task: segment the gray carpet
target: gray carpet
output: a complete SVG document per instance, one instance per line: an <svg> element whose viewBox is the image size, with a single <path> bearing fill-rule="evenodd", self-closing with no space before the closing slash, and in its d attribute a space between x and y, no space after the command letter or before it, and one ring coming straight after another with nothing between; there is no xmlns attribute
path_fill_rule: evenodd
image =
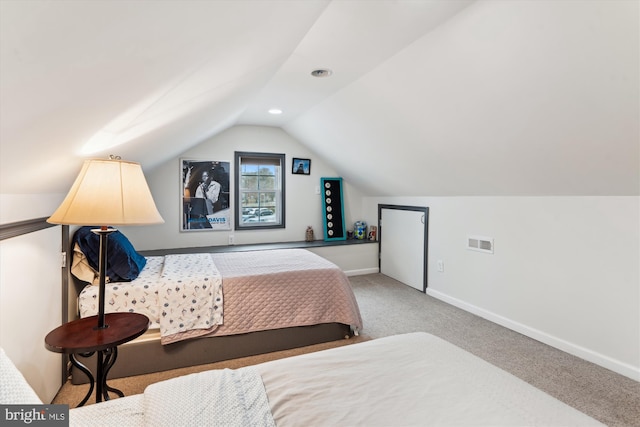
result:
<svg viewBox="0 0 640 427"><path fill-rule="evenodd" d="M640 383L601 367L573 356L440 301L381 274L349 277L359 303L364 323L364 333L373 338L417 331L424 331L440 337L468 351L535 386L571 406L610 426L640 426Z"/></svg>

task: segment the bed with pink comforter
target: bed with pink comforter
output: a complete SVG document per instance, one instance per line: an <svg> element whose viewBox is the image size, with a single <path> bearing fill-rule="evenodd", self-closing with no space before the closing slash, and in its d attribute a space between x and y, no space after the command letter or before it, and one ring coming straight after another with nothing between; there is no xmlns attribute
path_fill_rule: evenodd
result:
<svg viewBox="0 0 640 427"><path fill-rule="evenodd" d="M234 335L266 330L331 323L347 324L357 333L363 326L358 306L346 275L333 263L304 249L280 249L276 250L178 255L154 257L138 278L130 282L109 283L106 290L107 312L132 311L148 315L152 326L160 329L161 341L164 345L196 337ZM81 317L96 315L97 286L88 285L79 296ZM191 321L189 318L207 318L206 322Z"/></svg>

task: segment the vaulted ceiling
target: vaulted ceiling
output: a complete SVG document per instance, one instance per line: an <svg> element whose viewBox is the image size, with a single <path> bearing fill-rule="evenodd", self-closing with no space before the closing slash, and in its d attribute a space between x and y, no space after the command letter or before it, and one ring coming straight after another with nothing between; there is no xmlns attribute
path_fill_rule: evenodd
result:
<svg viewBox="0 0 640 427"><path fill-rule="evenodd" d="M235 124L280 126L367 194L419 196L494 195L640 195L639 9L637 0L522 0L518 1L426 0L92 0L1 0L0 5L0 189L2 193L66 193L84 158L117 154L151 169ZM331 77L317 78L310 75L316 69L332 69ZM269 115L268 108L282 108L281 115Z"/></svg>

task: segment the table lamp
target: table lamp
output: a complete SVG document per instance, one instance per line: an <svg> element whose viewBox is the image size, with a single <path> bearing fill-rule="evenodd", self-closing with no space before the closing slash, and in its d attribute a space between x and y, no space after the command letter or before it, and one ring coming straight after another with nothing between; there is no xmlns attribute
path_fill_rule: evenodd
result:
<svg viewBox="0 0 640 427"><path fill-rule="evenodd" d="M100 236L99 263L99 300L97 329L108 328L105 324L105 296L108 234L117 230L108 226L160 224L164 222L156 207L139 163L122 161L118 156L110 156L110 159L93 159L85 161L79 174L63 202L47 221L54 224L77 225L96 225L101 227L92 231Z"/></svg>

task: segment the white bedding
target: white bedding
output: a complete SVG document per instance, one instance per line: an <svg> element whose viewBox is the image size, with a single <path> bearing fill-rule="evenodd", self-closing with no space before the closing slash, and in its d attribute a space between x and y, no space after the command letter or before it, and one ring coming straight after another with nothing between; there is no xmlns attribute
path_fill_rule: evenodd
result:
<svg viewBox="0 0 640 427"><path fill-rule="evenodd" d="M159 328L160 309L158 299L157 284L162 273L164 257L163 256L146 257L147 262L137 278L130 282L122 283L110 283L106 284L105 303L105 309L106 313L129 311L133 311L146 316L150 319L150 328ZM78 299L78 305L81 318L96 315L98 311L98 286L87 285L80 293Z"/></svg>
<svg viewBox="0 0 640 427"><path fill-rule="evenodd" d="M277 426L508 426L589 426L602 424L521 380L441 339L425 333L418 332L379 339L362 343L260 364L253 367L261 376L273 418ZM69 411L71 425L84 426L98 425L107 426L144 425L144 395L136 395ZM200 395L199 387L182 390L193 398ZM123 422L125 406L129 406L131 416L127 422ZM211 425L225 425L225 420L211 420ZM174 380L167 380L162 387L173 388ZM209 393L215 406L216 393ZM167 405L164 410L172 411Z"/></svg>
<svg viewBox="0 0 640 427"><path fill-rule="evenodd" d="M207 334L223 323L223 300L222 277L209 254L165 255L164 264L159 282L158 297L161 309L159 322L162 342L179 340L183 333L189 333L191 338Z"/></svg>
<svg viewBox="0 0 640 427"><path fill-rule="evenodd" d="M192 338L209 333L218 325L223 324L223 303L222 276L216 267L210 254L176 254L163 257L147 257L147 264L138 277L130 282L109 283L106 287L105 302L106 313L119 312L134 312L146 315L150 320L150 328L159 328L163 340L172 341L172 337L188 332ZM98 286L88 285L79 294L79 305L81 318L97 314L98 307Z"/></svg>
<svg viewBox="0 0 640 427"><path fill-rule="evenodd" d="M150 427L173 427L181 425L192 426L220 425L237 426L256 426L275 427L260 374L250 367L240 370L214 370L180 377L170 382L166 381L150 385L144 392L144 424Z"/></svg>

